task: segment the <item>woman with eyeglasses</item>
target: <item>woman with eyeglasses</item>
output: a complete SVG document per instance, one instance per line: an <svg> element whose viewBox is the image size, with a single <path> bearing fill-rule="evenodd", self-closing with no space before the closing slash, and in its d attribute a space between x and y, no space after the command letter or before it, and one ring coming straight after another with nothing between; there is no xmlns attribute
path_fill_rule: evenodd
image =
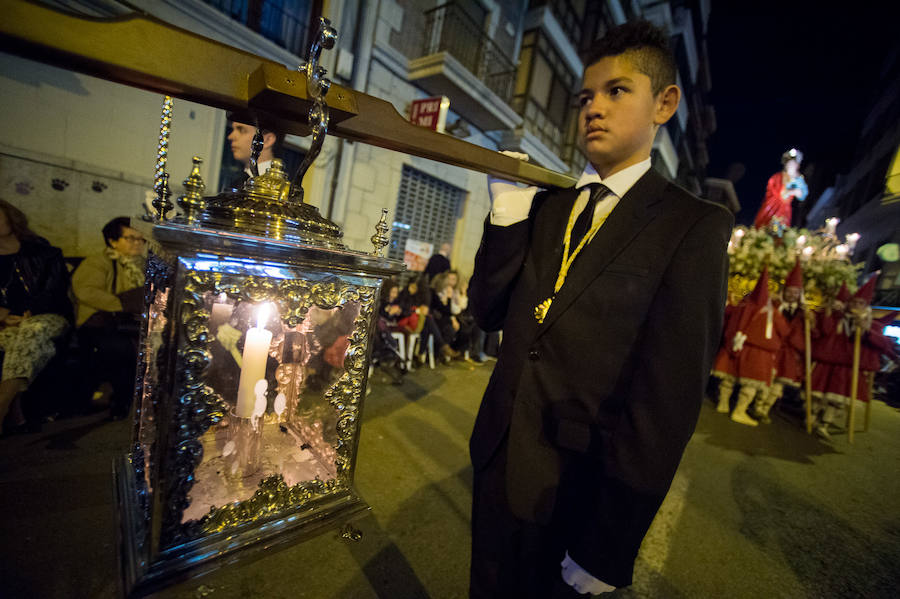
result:
<svg viewBox="0 0 900 599"><path fill-rule="evenodd" d="M26 429L22 403L31 400L24 395L38 374L46 367L57 351L56 343L70 327L72 308L68 295L68 274L61 251L31 231L24 212L0 198L0 351L2 355L2 376L0 380L0 424L6 419L7 413L12 412L3 431L14 432Z"/></svg>
<svg viewBox="0 0 900 599"><path fill-rule="evenodd" d="M72 287L78 302L77 320L79 345L88 362L86 366L91 370L91 386L106 380L113 386L110 400L110 419L117 420L127 417L131 406L137 354L138 330L138 315L142 312L145 259L145 241L140 232L132 228L129 217L116 217L101 229L106 245L102 252L85 258L74 272L72 278Z"/></svg>

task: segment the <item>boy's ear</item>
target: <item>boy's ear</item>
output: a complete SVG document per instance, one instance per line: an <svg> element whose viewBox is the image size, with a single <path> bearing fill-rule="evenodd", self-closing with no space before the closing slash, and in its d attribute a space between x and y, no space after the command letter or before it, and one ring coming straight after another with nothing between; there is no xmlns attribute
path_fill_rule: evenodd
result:
<svg viewBox="0 0 900 599"><path fill-rule="evenodd" d="M277 135L274 133L269 131L263 132L263 148L268 149L272 147L275 143L277 139Z"/></svg>
<svg viewBox="0 0 900 599"><path fill-rule="evenodd" d="M668 86L657 95L656 100L656 108L654 118L654 124L661 125L667 122L675 113L678 107L681 95L681 89L676 85L673 84Z"/></svg>

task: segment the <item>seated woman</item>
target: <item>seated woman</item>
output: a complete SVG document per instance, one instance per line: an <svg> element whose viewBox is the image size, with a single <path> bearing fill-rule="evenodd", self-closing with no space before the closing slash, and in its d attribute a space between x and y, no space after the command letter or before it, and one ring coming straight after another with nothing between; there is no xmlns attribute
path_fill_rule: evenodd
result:
<svg viewBox="0 0 900 599"><path fill-rule="evenodd" d="M14 430L25 425L25 420L18 397L24 392L56 353L55 341L69 328L73 310L68 295L68 274L61 251L30 231L25 214L4 200L0 199L0 348L3 352L2 375L0 382L0 422L3 422L12 407L9 428Z"/></svg>
<svg viewBox="0 0 900 599"><path fill-rule="evenodd" d="M455 271L448 271L435 276L432 282L432 288L431 311L444 340L456 351L461 353L467 350L470 342L471 332L471 320L464 311L467 307L467 297L459 291L459 274Z"/></svg>
<svg viewBox="0 0 900 599"><path fill-rule="evenodd" d="M376 333L373 340L373 360L390 375L394 384L402 384L402 377L405 372L405 366L400 356L399 345L392 333L399 330L397 322L402 314L402 309L398 303L399 295L399 287L393 279L386 279L383 285L380 298L379 311L376 322Z"/></svg>
<svg viewBox="0 0 900 599"><path fill-rule="evenodd" d="M90 380L95 384L107 379L113 387L110 401L110 418L116 420L127 417L131 407L136 369L138 334L138 315L142 312L145 258L143 254L146 241L141 234L130 226L129 217L116 217L101 229L106 246L102 252L85 258L73 274L72 279L73 290L78 302L77 324L79 344L88 355L93 354L88 363L96 368Z"/></svg>
<svg viewBox="0 0 900 599"><path fill-rule="evenodd" d="M427 345L429 338L433 338L434 347L439 351L444 361L448 362L453 358L458 357L459 353L452 349L443 337L439 328L430 312L431 295L423 277L411 279L404 290L400 294L398 302L402 310L402 315L398 322L399 328L406 333L420 333L419 354L419 361L424 362L427 352Z"/></svg>

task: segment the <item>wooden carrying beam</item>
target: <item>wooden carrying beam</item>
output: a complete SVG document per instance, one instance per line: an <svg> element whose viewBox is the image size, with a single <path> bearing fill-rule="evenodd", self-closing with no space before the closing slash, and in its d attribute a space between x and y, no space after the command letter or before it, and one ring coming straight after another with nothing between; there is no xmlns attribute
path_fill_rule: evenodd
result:
<svg viewBox="0 0 900 599"><path fill-rule="evenodd" d="M111 19L93 19L74 16L21 0L5 0L0 25L0 50L49 64L120 83L228 110L251 113L285 133L308 135L307 113L311 104L307 94L305 74L274 62L175 27L148 16L128 16ZM547 187L569 187L576 181L571 177L503 155L445 134L438 133L410 124L389 102L336 84L331 87L326 97L331 116L329 134L498 176L506 179Z"/></svg>

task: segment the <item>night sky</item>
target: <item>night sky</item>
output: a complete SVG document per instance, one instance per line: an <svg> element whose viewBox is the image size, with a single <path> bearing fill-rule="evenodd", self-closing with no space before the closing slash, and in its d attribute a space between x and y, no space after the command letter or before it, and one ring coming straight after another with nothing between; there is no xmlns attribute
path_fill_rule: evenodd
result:
<svg viewBox="0 0 900 599"><path fill-rule="evenodd" d="M708 41L713 88L709 98L716 111L717 129L709 141L710 163L706 175L724 178L730 163L744 163L747 172L735 186L742 208L737 217L738 223L751 224L761 202L768 177L781 169L780 156L785 150L795 146L806 155L801 169L811 187L808 200L816 200L838 173L849 171L857 145L858 131L882 84L879 79L883 55L900 45L900 1L876 2L865 0L850 2L790 2L714 0L709 22Z"/></svg>

